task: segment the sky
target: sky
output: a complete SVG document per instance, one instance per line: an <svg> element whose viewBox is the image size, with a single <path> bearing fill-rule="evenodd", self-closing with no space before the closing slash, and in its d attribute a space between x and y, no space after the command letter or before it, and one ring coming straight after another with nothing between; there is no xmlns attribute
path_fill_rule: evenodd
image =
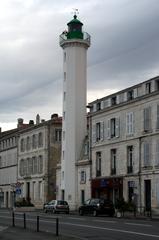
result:
<svg viewBox="0 0 159 240"><path fill-rule="evenodd" d="M59 45L59 36L67 27L67 23L73 18L73 9L76 8L79 10L78 18L84 23L83 30L91 35L91 46L88 50L87 87L87 101L90 102L138 83L142 82L159 75L159 0L80 0L76 2L72 0L0 0L0 126L3 131L16 127L18 118L23 118L26 124L31 119L35 120L37 113L40 114L41 119L49 120L52 113L62 114L62 95L63 57L62 50Z"/></svg>

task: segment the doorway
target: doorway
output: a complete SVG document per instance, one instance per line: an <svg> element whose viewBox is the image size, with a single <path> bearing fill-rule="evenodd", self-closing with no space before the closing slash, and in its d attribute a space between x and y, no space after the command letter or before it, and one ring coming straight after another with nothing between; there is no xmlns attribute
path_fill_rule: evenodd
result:
<svg viewBox="0 0 159 240"><path fill-rule="evenodd" d="M150 211L151 209L151 180L146 180L143 182L145 182L144 186L145 184L145 209L146 211Z"/></svg>

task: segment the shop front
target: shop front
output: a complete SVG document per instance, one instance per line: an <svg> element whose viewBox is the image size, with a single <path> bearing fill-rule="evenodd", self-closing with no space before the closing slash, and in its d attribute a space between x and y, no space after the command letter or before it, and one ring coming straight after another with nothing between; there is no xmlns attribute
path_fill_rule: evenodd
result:
<svg viewBox="0 0 159 240"><path fill-rule="evenodd" d="M104 198L113 201L113 203L115 203L117 199L122 199L123 197L123 178L96 178L91 180L91 188L92 198Z"/></svg>

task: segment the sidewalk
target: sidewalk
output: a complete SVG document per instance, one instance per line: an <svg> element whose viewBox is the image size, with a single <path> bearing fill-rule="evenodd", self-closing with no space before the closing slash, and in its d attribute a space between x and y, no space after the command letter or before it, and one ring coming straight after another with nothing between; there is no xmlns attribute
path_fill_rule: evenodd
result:
<svg viewBox="0 0 159 240"><path fill-rule="evenodd" d="M0 226L0 240L35 240L70 240L79 240L79 238L75 238L68 236L54 236L56 235L52 233L42 232L37 232L26 229L21 228L17 227L8 227Z"/></svg>

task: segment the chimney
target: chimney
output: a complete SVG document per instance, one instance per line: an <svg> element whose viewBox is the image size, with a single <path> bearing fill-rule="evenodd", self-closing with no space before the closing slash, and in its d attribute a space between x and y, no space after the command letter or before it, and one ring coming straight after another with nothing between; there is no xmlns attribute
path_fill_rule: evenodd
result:
<svg viewBox="0 0 159 240"><path fill-rule="evenodd" d="M29 125L34 125L34 120L29 120Z"/></svg>
<svg viewBox="0 0 159 240"><path fill-rule="evenodd" d="M19 128L23 126L23 119L22 118L18 118L17 121L18 122L17 127Z"/></svg>
<svg viewBox="0 0 159 240"><path fill-rule="evenodd" d="M53 119L58 118L58 114L56 113L51 115L51 119Z"/></svg>
<svg viewBox="0 0 159 240"><path fill-rule="evenodd" d="M40 115L38 113L36 116L36 125L40 124Z"/></svg>

